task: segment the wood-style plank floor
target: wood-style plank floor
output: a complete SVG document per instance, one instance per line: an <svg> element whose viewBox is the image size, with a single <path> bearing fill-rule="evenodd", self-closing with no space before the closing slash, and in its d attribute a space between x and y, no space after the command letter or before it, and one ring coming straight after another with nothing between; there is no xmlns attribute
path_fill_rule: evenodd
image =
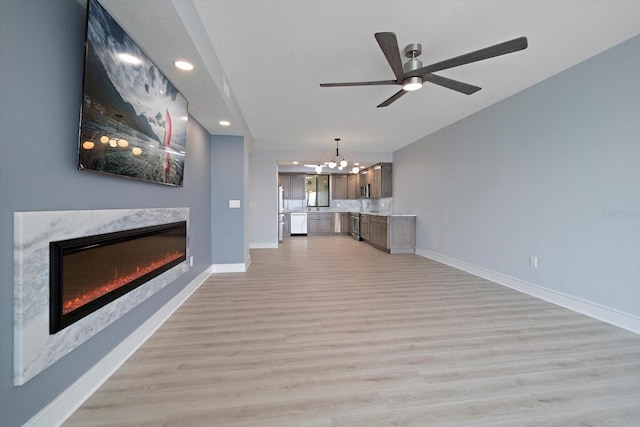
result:
<svg viewBox="0 0 640 427"><path fill-rule="evenodd" d="M290 237L277 249L251 250L252 263L248 273L214 275L65 423L69 426L285 426L306 427L391 426L640 426L640 336L545 302L416 255L388 255L364 243L341 237Z"/></svg>

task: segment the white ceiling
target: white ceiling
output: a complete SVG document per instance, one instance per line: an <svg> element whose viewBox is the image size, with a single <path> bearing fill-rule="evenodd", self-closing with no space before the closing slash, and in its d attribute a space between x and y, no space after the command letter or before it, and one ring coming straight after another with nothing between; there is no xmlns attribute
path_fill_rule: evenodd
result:
<svg viewBox="0 0 640 427"><path fill-rule="evenodd" d="M256 149L325 150L335 148L334 138L341 137L341 148L354 152L391 152L533 85L640 33L640 0L474 0L228 0L100 0L104 6L125 29L190 102L190 113L213 134L247 135ZM482 87L478 93L469 96L431 84L405 96L386 108L375 107L398 90L398 86L377 86L338 88L319 88L321 82L361 81L393 79L393 74L374 38L374 32L395 31L401 48L410 43L422 43L421 61L426 65L521 36L528 37L529 46L526 50L442 71L437 74ZM192 73L179 72L171 65L178 57L190 60L196 67ZM221 128L217 122L225 117L234 123L230 128Z"/></svg>

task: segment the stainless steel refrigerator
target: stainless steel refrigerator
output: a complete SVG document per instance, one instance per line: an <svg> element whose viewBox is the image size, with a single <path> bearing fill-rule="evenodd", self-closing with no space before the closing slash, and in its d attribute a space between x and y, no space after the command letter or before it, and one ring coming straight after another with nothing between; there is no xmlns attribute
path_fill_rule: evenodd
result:
<svg viewBox="0 0 640 427"><path fill-rule="evenodd" d="M283 242L284 228L284 190L282 185L278 185L278 241L279 243Z"/></svg>

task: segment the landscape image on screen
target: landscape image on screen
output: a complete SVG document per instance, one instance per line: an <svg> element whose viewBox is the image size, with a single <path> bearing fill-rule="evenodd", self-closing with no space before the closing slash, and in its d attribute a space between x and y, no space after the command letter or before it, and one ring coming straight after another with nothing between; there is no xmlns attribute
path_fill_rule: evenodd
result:
<svg viewBox="0 0 640 427"><path fill-rule="evenodd" d="M182 186L186 151L187 101L147 57L125 32L95 0L89 0L84 86L79 147L79 169L118 175L176 186Z"/></svg>

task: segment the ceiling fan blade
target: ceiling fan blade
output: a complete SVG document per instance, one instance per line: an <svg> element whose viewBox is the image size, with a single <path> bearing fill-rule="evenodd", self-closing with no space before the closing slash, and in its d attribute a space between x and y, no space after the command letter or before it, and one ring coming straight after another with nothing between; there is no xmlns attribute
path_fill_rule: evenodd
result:
<svg viewBox="0 0 640 427"><path fill-rule="evenodd" d="M417 69L406 74L405 77L418 77L445 69L451 68L466 64L471 63L522 50L527 48L528 44L526 37L521 37L485 48L446 60Z"/></svg>
<svg viewBox="0 0 640 427"><path fill-rule="evenodd" d="M357 82L332 83L321 83L320 86L323 87L336 87L357 86L380 85L397 85L398 83L394 80L385 80L381 81Z"/></svg>
<svg viewBox="0 0 640 427"><path fill-rule="evenodd" d="M480 90L480 87L475 86L458 81L454 80L444 77L432 74L428 74L423 77L425 81L451 89L462 93L468 95L470 95Z"/></svg>
<svg viewBox="0 0 640 427"><path fill-rule="evenodd" d="M402 96L408 92L403 89L401 89L401 90L383 102L377 106L378 108L383 107L385 107L389 105L398 99Z"/></svg>
<svg viewBox="0 0 640 427"><path fill-rule="evenodd" d="M389 64L396 78L398 85L403 81L403 65L401 60L400 53L395 33L391 32L381 32L379 33L375 33L375 37Z"/></svg>

